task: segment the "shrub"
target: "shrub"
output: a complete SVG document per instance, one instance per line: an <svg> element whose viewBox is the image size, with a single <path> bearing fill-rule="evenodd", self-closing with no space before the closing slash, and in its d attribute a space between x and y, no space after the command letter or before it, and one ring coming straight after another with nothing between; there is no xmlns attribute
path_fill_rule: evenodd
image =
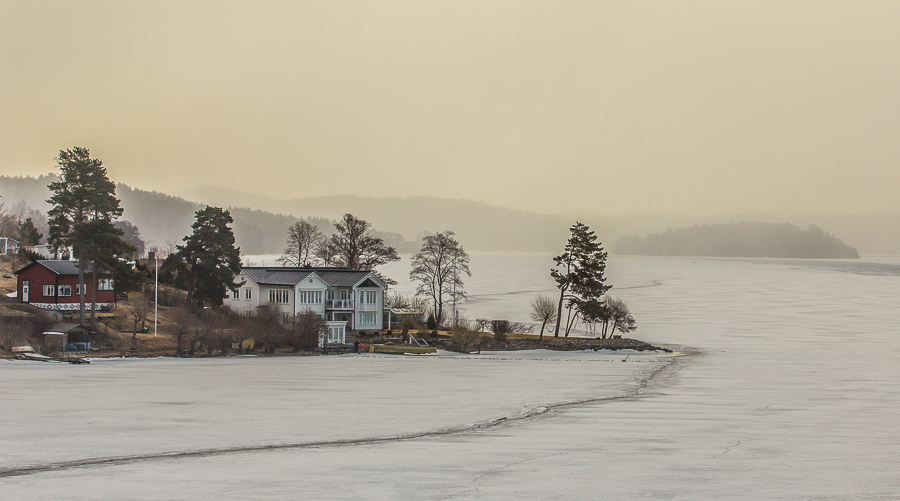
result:
<svg viewBox="0 0 900 501"><path fill-rule="evenodd" d="M506 320L495 320L491 322L491 328L495 339L500 343L505 343L508 337L507 334L510 330L510 323Z"/></svg>
<svg viewBox="0 0 900 501"><path fill-rule="evenodd" d="M429 315L426 321L426 325L429 330L435 330L437 327L437 322L433 314L429 314Z"/></svg>

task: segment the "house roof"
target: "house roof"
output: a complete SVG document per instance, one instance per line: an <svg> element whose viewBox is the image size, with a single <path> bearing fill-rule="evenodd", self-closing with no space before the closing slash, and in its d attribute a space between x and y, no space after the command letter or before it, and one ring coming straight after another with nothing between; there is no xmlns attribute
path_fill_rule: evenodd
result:
<svg viewBox="0 0 900 501"><path fill-rule="evenodd" d="M62 260L38 260L37 263L45 267L54 273L60 275L78 275L78 261Z"/></svg>
<svg viewBox="0 0 900 501"><path fill-rule="evenodd" d="M87 330L79 324L71 323L57 323L45 331L44 334L48 334L55 333L64 334L70 332L74 330Z"/></svg>
<svg viewBox="0 0 900 501"><path fill-rule="evenodd" d="M252 280L258 284L265 285L282 285L295 286L314 274L331 287L352 287L369 276L370 272L352 270L344 268L301 268L279 267L245 267L241 270Z"/></svg>
<svg viewBox="0 0 900 501"><path fill-rule="evenodd" d="M37 260L27 265L15 272L15 274L18 274L34 265L41 265L57 275L78 275L78 260ZM92 269L90 262L85 264L85 273L90 273Z"/></svg>

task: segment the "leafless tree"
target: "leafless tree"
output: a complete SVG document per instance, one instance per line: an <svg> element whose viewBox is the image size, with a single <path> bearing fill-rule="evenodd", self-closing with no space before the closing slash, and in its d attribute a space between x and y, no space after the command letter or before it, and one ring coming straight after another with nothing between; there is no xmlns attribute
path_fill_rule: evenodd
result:
<svg viewBox="0 0 900 501"><path fill-rule="evenodd" d="M176 355L181 356L183 352L183 342L185 338L192 339L194 331L196 327L197 319L195 315L190 311L190 307L186 304L172 309L174 324L173 334L176 339Z"/></svg>
<svg viewBox="0 0 900 501"><path fill-rule="evenodd" d="M610 336L616 332L617 330L623 334L626 334L633 331L637 328L636 322L631 313L626 303L622 299L607 295L604 300L609 311L609 318L608 322L610 329ZM604 338L606 335L606 329L604 325L603 334Z"/></svg>
<svg viewBox="0 0 900 501"><path fill-rule="evenodd" d="M381 238L373 235L369 230L372 224L348 213L344 215L342 219L334 224L336 231L329 239L334 246L338 263L342 266L355 270L363 270L374 271L379 266L400 259L395 248L386 245ZM382 281L390 285L396 284L396 282L385 277L380 277Z"/></svg>
<svg viewBox="0 0 900 501"><path fill-rule="evenodd" d="M474 322L474 327L476 331L480 332L484 332L488 330L492 323L491 319L483 318L477 318Z"/></svg>
<svg viewBox="0 0 900 501"><path fill-rule="evenodd" d="M485 337L482 333L474 331L468 323L464 321L460 321L450 330L452 344L459 352L468 353L476 348L476 344L480 349L480 338Z"/></svg>
<svg viewBox="0 0 900 501"><path fill-rule="evenodd" d="M547 324L552 324L556 321L557 315L557 304L552 298L543 295L539 295L532 299L531 308L531 318L535 321L541 323L541 328L539 338L542 341L544 330Z"/></svg>
<svg viewBox="0 0 900 501"><path fill-rule="evenodd" d="M311 350L317 347L320 339L326 332L327 325L324 318L316 312L309 310L297 314L289 327L292 347L294 352L302 350Z"/></svg>
<svg viewBox="0 0 900 501"><path fill-rule="evenodd" d="M340 264L338 253L338 248L331 238L323 238L316 243L313 248L313 255L321 262L323 266L336 266Z"/></svg>
<svg viewBox="0 0 900 501"><path fill-rule="evenodd" d="M469 257L462 246L454 236L454 232L448 230L438 234L425 236L420 250L412 258L412 267L410 273L410 279L419 282L416 293L427 298L431 301L435 318L440 322L444 317L443 307L450 302L454 303L464 300L466 296L462 275L472 276L469 267Z"/></svg>
<svg viewBox="0 0 900 501"><path fill-rule="evenodd" d="M278 260L283 266L294 267L299 267L310 263L310 257L315 254L314 250L318 243L324 238L322 233L317 226L306 220L300 220L292 225L288 230L287 244L283 254Z"/></svg>
<svg viewBox="0 0 900 501"><path fill-rule="evenodd" d="M146 325L146 322L153 310L153 306L147 295L141 294L131 302L131 307L130 314L133 320L133 334L132 341L136 343L136 336L138 329L137 325L140 323L142 332Z"/></svg>

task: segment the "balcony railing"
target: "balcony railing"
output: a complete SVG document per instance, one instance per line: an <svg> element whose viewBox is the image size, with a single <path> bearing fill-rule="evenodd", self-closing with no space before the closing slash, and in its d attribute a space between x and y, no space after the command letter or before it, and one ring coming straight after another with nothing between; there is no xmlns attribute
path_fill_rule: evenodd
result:
<svg viewBox="0 0 900 501"><path fill-rule="evenodd" d="M326 300L326 309L345 310L353 310L354 306L354 301L350 299L343 299L339 300Z"/></svg>

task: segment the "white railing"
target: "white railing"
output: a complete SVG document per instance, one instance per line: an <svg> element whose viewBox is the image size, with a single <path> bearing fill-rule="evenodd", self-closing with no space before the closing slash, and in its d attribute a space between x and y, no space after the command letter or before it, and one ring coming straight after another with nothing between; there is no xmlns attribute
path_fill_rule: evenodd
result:
<svg viewBox="0 0 900 501"><path fill-rule="evenodd" d="M359 309L359 311L366 312L372 312L377 311L376 304L372 303L361 303Z"/></svg>
<svg viewBox="0 0 900 501"><path fill-rule="evenodd" d="M326 308L331 309L351 310L355 307L353 306L354 301L350 299L343 299L339 300L326 300Z"/></svg>

